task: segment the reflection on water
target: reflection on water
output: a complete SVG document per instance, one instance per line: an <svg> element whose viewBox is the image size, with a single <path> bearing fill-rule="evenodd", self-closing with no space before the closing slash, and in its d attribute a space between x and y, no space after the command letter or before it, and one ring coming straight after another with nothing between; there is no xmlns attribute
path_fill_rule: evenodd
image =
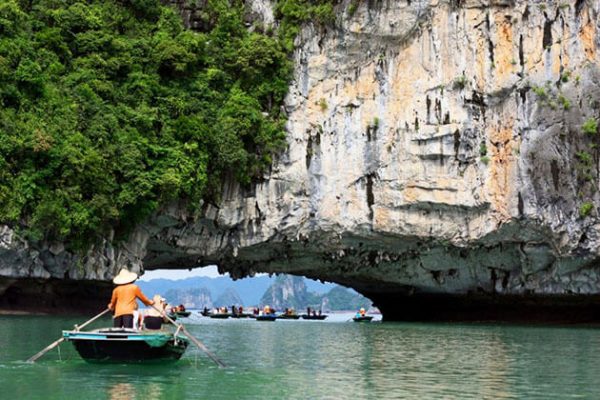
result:
<svg viewBox="0 0 600 400"><path fill-rule="evenodd" d="M109 400L130 400L138 398L148 400L156 400L164 398L163 393L163 385L154 382L150 382L140 386L139 390L136 390L136 386L132 383L121 382L115 384L109 385L107 390Z"/></svg>
<svg viewBox="0 0 600 400"><path fill-rule="evenodd" d="M110 400L130 400L134 398L135 394L135 389L132 383L118 383L109 387L108 391Z"/></svg>
<svg viewBox="0 0 600 400"><path fill-rule="evenodd" d="M356 324L341 318L324 321L282 321L263 323L252 321L217 321L195 317L187 327L230 367L220 370L197 349L190 347L180 362L167 365L96 365L83 362L68 343L61 346L62 362L53 351L33 365L21 362L57 338L61 330L81 321L54 317L0 317L0 379L3 383L3 398L12 399L184 399L381 399L394 398L417 399L531 399L600 398L600 386L597 382L597 374L600 369L600 331L596 329L489 325L416 324Z"/></svg>

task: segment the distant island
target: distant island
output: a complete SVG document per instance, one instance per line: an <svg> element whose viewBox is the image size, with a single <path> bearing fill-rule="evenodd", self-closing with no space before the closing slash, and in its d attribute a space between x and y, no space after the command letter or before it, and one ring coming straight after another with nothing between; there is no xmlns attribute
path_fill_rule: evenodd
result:
<svg viewBox="0 0 600 400"><path fill-rule="evenodd" d="M251 307L261 307L268 305L278 310L289 308L300 310L310 307L324 312L357 310L362 307L369 308L373 305L369 299L352 290L333 283L322 283L301 277L282 274L274 277L264 276L238 280L233 280L227 276L214 278L202 277L197 277L178 280L160 279L137 282L144 293L150 296L157 294L163 295L170 304L183 304L188 308L195 309L236 306Z"/></svg>

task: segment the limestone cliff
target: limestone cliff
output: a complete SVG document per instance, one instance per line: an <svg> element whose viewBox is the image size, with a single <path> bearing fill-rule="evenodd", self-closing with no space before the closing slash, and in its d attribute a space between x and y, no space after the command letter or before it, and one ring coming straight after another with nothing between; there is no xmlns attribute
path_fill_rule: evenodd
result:
<svg viewBox="0 0 600 400"><path fill-rule="evenodd" d="M225 182L221 204L203 204L201 216L191 216L176 203L136 230L127 245L92 250L84 257L65 254L60 246L22 244L8 227L0 233L0 274L7 277L106 279L122 264L135 269L216 264L239 278L257 272L285 272L347 284L369 297L389 316L403 318L393 310L398 301L429 296L476 294L491 299L571 298L571 294L588 295L596 303L600 294L598 194L600 159L597 146L600 133L583 129L585 122L600 120L600 4L597 0L557 1L487 0L401 0L372 2L344 1L338 5L335 26L306 25L297 39L294 79L284 106L288 114L288 148L273 165L270 173L250 189ZM274 23L268 0L249 2L250 15L263 15L263 23Z"/></svg>

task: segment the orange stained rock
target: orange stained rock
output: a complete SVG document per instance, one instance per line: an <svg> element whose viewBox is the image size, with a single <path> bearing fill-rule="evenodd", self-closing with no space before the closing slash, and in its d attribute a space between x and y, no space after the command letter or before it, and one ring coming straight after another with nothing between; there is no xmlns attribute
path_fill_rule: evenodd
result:
<svg viewBox="0 0 600 400"><path fill-rule="evenodd" d="M403 192L403 195L405 203L413 203L418 201L417 196L417 192L415 186L411 184L407 184Z"/></svg>
<svg viewBox="0 0 600 400"><path fill-rule="evenodd" d="M594 61L596 56L596 47L595 43L596 33L596 28L591 19L589 19L587 24L583 25L580 31L580 39L581 39L586 57L590 61Z"/></svg>
<svg viewBox="0 0 600 400"><path fill-rule="evenodd" d="M373 228L377 230L390 230L385 228L389 227L393 221L391 220L390 213L388 209L384 207L379 207L373 206Z"/></svg>
<svg viewBox="0 0 600 400"><path fill-rule="evenodd" d="M510 184L516 182L517 165L513 152L514 146L513 133L514 119L510 117L502 118L498 127L491 129L489 138L492 145L487 149L490 156L490 178L488 181L488 188L494 209L504 218L511 218L510 211L515 201L515 197L512 192L515 186Z"/></svg>
<svg viewBox="0 0 600 400"><path fill-rule="evenodd" d="M516 60L516 52L513 41L513 32L511 20L507 20L504 12L499 12L495 14L496 26L498 27L497 36L497 42L494 51L494 56L495 68L497 76L501 81L509 77L515 68Z"/></svg>

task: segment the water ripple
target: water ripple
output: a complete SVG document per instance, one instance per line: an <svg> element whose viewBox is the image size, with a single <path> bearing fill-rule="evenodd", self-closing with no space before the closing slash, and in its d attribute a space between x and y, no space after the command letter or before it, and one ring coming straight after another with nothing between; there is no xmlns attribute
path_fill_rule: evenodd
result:
<svg viewBox="0 0 600 400"><path fill-rule="evenodd" d="M339 322L278 321L274 323L261 323L254 321L217 321L198 319L187 327L230 367L220 370L198 349L190 348L179 363L164 365L94 365L83 362L68 343L61 346L60 360L57 352L51 352L35 365L21 362L53 341L63 328L68 328L75 320L55 317L0 317L0 378L3 383L3 398L12 399L215 399L542 399L599 399L600 395L597 374L600 369L600 332L596 329L549 327L529 327L494 325L413 324L359 324Z"/></svg>

